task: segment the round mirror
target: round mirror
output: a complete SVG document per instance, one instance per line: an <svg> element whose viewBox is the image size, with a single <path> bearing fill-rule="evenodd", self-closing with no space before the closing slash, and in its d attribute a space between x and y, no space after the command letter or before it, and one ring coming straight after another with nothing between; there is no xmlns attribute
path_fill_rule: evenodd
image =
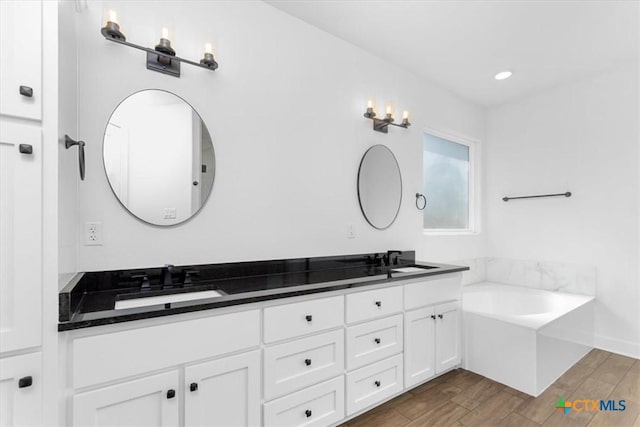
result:
<svg viewBox="0 0 640 427"><path fill-rule="evenodd" d="M106 127L103 145L103 156L105 171L112 190L122 205L135 216L146 222L157 225L175 225L194 216L206 201L212 189L215 170L215 158L212 140L205 124L197 112L180 97L162 90L145 90L133 94L120 103L112 114Z"/></svg>
<svg viewBox="0 0 640 427"><path fill-rule="evenodd" d="M400 207L402 195L402 184L400 170L396 159L392 152L384 145L375 145L368 149L361 160L358 175L358 194L360 206L363 214L368 223L376 229L385 229L391 226L398 214Z"/></svg>

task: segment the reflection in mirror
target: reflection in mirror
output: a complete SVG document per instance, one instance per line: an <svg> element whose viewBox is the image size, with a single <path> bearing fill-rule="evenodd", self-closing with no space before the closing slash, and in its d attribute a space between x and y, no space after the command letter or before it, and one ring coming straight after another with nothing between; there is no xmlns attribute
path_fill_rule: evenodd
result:
<svg viewBox="0 0 640 427"><path fill-rule="evenodd" d="M375 145L368 149L361 161L358 176L358 196L361 209L368 223L378 229L386 229L394 222L400 208L402 193L402 186L400 170L396 159L392 152L384 145Z"/></svg>
<svg viewBox="0 0 640 427"><path fill-rule="evenodd" d="M142 221L157 225L174 225L189 219L201 208L210 194L214 182L215 160L212 140L206 126L196 111L180 97L162 90L144 90L130 96L120 103L109 119L105 133L103 147L103 157L106 174L113 191L123 206Z"/></svg>

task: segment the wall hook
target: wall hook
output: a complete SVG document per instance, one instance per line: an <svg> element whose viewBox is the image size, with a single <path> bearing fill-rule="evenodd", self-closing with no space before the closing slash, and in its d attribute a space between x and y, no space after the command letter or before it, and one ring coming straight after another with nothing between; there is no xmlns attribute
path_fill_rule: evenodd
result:
<svg viewBox="0 0 640 427"><path fill-rule="evenodd" d="M68 149L74 146L78 145L78 153L79 165L80 177L83 181L85 177L85 150L84 152L85 142L83 141L76 141L71 138L65 134L65 148Z"/></svg>

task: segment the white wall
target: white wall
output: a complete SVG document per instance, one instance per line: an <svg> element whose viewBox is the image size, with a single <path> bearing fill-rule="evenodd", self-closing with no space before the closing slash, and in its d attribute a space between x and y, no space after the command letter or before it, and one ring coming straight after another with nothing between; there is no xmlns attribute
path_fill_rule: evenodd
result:
<svg viewBox="0 0 640 427"><path fill-rule="evenodd" d="M487 256L567 262L596 266L598 271L596 341L600 347L640 357L640 288L638 266L640 260L638 211L640 199L639 156L639 71L637 65L631 64L624 68L553 89L522 101L504 105L489 112L487 124L486 168ZM500 199L504 196L552 193L572 191L573 197L509 201L505 203Z"/></svg>
<svg viewBox="0 0 640 427"><path fill-rule="evenodd" d="M185 264L328 255L410 248L417 248L419 258L435 260L469 258L483 254L484 236L423 238L421 213L415 209L415 193L421 191L422 131L426 126L483 140L484 111L370 54L260 2L183 2L95 1L78 16L79 135L87 142L87 179L80 184L80 221L103 221L104 246L80 246L79 270L96 270L160 265L166 263ZM119 204L108 185L102 164L102 138L109 116L118 103L133 92L150 87L172 91L195 106L211 132L216 154L216 173L212 194L203 209L192 220L171 228L152 227L132 217ZM387 144L398 159L403 177L403 203L395 225L381 232L370 227L360 213L355 184L360 158L370 145ZM213 41L220 68L216 73L184 65L179 79L146 70L144 53L105 41L99 32L106 10L115 9L129 42L155 46L162 26L168 26L179 56L199 60L205 41ZM392 127L387 135L371 131L372 123L362 117L367 99L375 96L380 108L389 100L397 110L410 109L413 126L407 130ZM347 224L355 224L357 239L347 239Z"/></svg>

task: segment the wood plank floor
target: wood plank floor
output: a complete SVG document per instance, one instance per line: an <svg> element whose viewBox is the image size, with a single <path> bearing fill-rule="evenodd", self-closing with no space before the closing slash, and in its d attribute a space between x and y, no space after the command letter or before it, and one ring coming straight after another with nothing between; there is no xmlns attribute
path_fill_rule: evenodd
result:
<svg viewBox="0 0 640 427"><path fill-rule="evenodd" d="M343 425L347 427L354 427L479 426L585 426L640 427L640 360L594 349L568 371L542 394L535 398L471 372L460 369L454 370L365 413ZM554 408L560 396L568 401L578 399L609 400L626 400L626 410L621 412L581 412L571 411L566 415Z"/></svg>

